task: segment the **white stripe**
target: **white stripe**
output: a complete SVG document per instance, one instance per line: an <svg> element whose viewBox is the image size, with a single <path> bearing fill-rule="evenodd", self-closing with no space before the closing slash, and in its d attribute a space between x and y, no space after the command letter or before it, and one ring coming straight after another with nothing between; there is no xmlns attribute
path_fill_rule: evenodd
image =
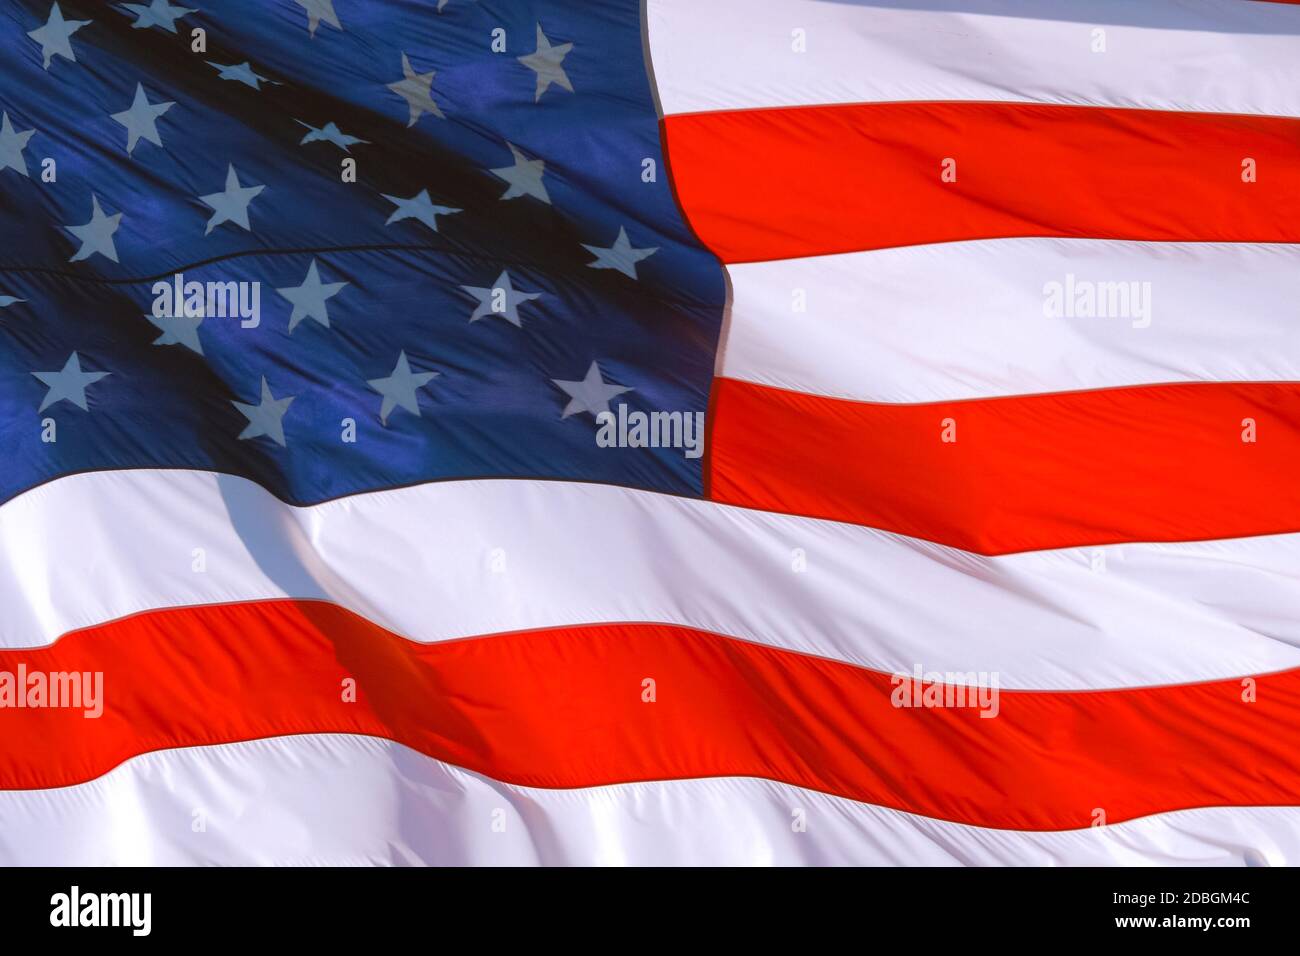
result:
<svg viewBox="0 0 1300 956"><path fill-rule="evenodd" d="M718 367L721 375L798 391L866 401L920 402L1183 381L1275 381L1300 379L1300 244L1158 243L1078 239L1018 238L940 244L728 266L734 292L730 326ZM1087 315L1089 294L1098 313Z"/></svg>
<svg viewBox="0 0 1300 956"><path fill-rule="evenodd" d="M866 0L649 0L648 25L650 52L661 105L666 114L719 110L837 103L954 100L1040 103L1300 116L1300 6L1232 0ZM1104 31L1104 52L1095 50L1099 29ZM804 52L798 52L798 31L803 31Z"/></svg>
<svg viewBox="0 0 1300 956"><path fill-rule="evenodd" d="M388 741L349 735L306 735L144 754L89 783L53 790L0 792L0 865L267 865L274 864L589 865L1135 865L1292 865L1300 863L1300 808L1222 808L1179 811L1098 828L1048 832L996 830L943 822L763 780L725 777L564 790L521 788L455 768Z"/></svg>
<svg viewBox="0 0 1300 956"><path fill-rule="evenodd" d="M998 672L1002 687L1025 689L1101 688L1181 683L1300 667L1300 535L1036 552L990 558L853 525L778 515L608 486L511 480L438 483L341 499L307 508L288 507L249 481L202 472L126 471L75 475L44 485L0 506L0 647L44 645L69 630L158 607L283 597L330 599L412 640L433 641L533 628L624 620L678 624L888 671Z"/></svg>

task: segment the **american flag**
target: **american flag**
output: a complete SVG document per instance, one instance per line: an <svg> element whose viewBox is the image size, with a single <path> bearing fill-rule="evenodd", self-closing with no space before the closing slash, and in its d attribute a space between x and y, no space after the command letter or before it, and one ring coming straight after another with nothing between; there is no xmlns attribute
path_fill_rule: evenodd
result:
<svg viewBox="0 0 1300 956"><path fill-rule="evenodd" d="M358 0L5 0L0 28L0 859L7 864L1285 864L1300 857L1300 4L1246 0Z"/></svg>

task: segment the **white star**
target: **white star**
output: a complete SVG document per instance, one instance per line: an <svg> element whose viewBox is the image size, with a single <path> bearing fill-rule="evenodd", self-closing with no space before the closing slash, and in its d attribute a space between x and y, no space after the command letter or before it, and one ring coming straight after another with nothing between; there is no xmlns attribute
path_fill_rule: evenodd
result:
<svg viewBox="0 0 1300 956"><path fill-rule="evenodd" d="M157 26L168 32L177 33L176 20L197 11L193 9L171 6L168 0L151 0L150 6L134 3L124 3L119 6L126 12L135 14L137 19L132 25L133 29L140 29Z"/></svg>
<svg viewBox="0 0 1300 956"><path fill-rule="evenodd" d="M0 172L7 168L12 168L24 176L29 176L23 152L35 130L17 131L13 128L6 112L0 114Z"/></svg>
<svg viewBox="0 0 1300 956"><path fill-rule="evenodd" d="M156 120L175 104L174 102L162 102L150 104L141 83L137 83L134 100L129 109L111 115L112 119L127 129L127 153L132 153L139 139L143 138L159 147L163 145L156 127Z"/></svg>
<svg viewBox="0 0 1300 956"><path fill-rule="evenodd" d="M0 308L7 308L15 304L23 303L27 302L27 300L9 295L0 293Z"/></svg>
<svg viewBox="0 0 1300 956"><path fill-rule="evenodd" d="M518 57L518 61L537 73L535 102L539 101L544 92L553 84L558 85L569 92L573 92L573 87L561 64L564 58L573 49L573 43L564 43L554 47L544 34L539 22L536 28L537 48L534 53Z"/></svg>
<svg viewBox="0 0 1300 956"><path fill-rule="evenodd" d="M294 0L297 4L305 9L307 13L309 34L313 37L319 25L322 20L339 31L343 29L334 10L332 0Z"/></svg>
<svg viewBox="0 0 1300 956"><path fill-rule="evenodd" d="M275 399L264 376L261 379L261 389L260 404L254 405L234 401L232 402L248 420L248 424L239 435L238 439L242 440L265 436L269 437L282 447L286 447L286 440L283 428L283 418L295 397Z"/></svg>
<svg viewBox="0 0 1300 956"><path fill-rule="evenodd" d="M571 398L562 414L562 418L566 418L586 411L594 416L604 412L609 412L609 400L621 394L632 391L631 388L605 383L597 364L594 360L582 381L566 381L552 378L552 382L568 394Z"/></svg>
<svg viewBox="0 0 1300 956"><path fill-rule="evenodd" d="M587 265L591 268L600 269L613 269L637 280L636 264L656 252L658 247L633 248L631 245L624 228L620 227L618 236L612 247L601 247L583 244L586 250L597 257L595 261Z"/></svg>
<svg viewBox="0 0 1300 956"><path fill-rule="evenodd" d="M463 210L433 204L427 190L422 190L413 197L406 199L385 194L384 198L395 204L397 208L386 221L386 225L410 218L416 219L437 233L437 216L454 214Z"/></svg>
<svg viewBox="0 0 1300 956"><path fill-rule="evenodd" d="M93 21L64 20L58 2L53 4L46 24L27 34L41 44L44 68L48 71L53 55L60 55L76 63L76 58L70 44L70 36L79 29Z"/></svg>
<svg viewBox="0 0 1300 956"><path fill-rule="evenodd" d="M157 316L146 314L146 318L163 333L152 344L157 345L167 345L180 344L201 355L204 353L198 335L198 329L203 320L203 316L182 315L178 316Z"/></svg>
<svg viewBox="0 0 1300 956"><path fill-rule="evenodd" d="M220 79L237 81L260 91L260 83L264 82L276 85L280 85L277 81L273 81L256 73L248 61L235 65L226 65L211 61L205 61L211 66L218 70Z"/></svg>
<svg viewBox="0 0 1300 956"><path fill-rule="evenodd" d="M323 127L317 128L300 120L294 120L310 131L300 140L300 145L322 141L331 143L348 152L351 145L368 143L368 141L343 133L337 125L331 121L327 122Z"/></svg>
<svg viewBox="0 0 1300 956"><path fill-rule="evenodd" d="M396 406L420 416L420 412L416 392L441 373L435 372L412 373L405 353L402 349L391 375L385 378L368 380L367 384L383 396L380 413L381 422L386 426L388 416Z"/></svg>
<svg viewBox="0 0 1300 956"><path fill-rule="evenodd" d="M403 79L391 83L386 87L407 101L409 117L407 127L413 126L424 113L431 113L439 118L445 118L441 110L431 96L431 84L436 71L421 74L414 72L406 53L402 52L402 61Z"/></svg>
<svg viewBox="0 0 1300 956"><path fill-rule="evenodd" d="M347 282L322 283L319 276L316 259L312 258L304 282L298 287L277 288L277 292L293 304L293 308L289 321L289 331L292 332L297 325L306 318L311 318L328 328L330 324L326 300L334 296L346 286Z"/></svg>
<svg viewBox="0 0 1300 956"><path fill-rule="evenodd" d="M92 193L92 219L82 226L65 226L64 228L82 243L80 249L70 258L70 262L83 260L96 253L102 254L114 262L119 262L113 236L119 227L123 214L119 212L111 216L105 215L96 196Z"/></svg>
<svg viewBox="0 0 1300 956"><path fill-rule="evenodd" d="M210 234L215 227L226 222L232 222L246 230L251 230L248 214L248 205L266 187L262 185L245 187L240 185L237 172L230 163L224 191L197 197L215 211L206 224L205 235Z"/></svg>
<svg viewBox="0 0 1300 956"><path fill-rule="evenodd" d="M84 372L81 367L78 354L73 351L61 371L55 372L31 372L31 374L47 386L48 390L38 409L38 413L55 403L62 400L69 401L80 409L89 411L84 388L111 374L107 372Z"/></svg>
<svg viewBox="0 0 1300 956"><path fill-rule="evenodd" d="M462 286L460 287L480 301L471 315L469 321L474 322L489 314L501 317L517 327L522 327L521 319L518 313L518 307L524 303L540 298L540 294L519 292L514 289L507 271L503 270L491 288Z"/></svg>
<svg viewBox="0 0 1300 956"><path fill-rule="evenodd" d="M489 169L490 172L508 183L508 190L499 198L506 200L526 196L532 196L547 204L551 203L543 179L545 164L543 160L529 160L514 144L507 143L515 162L513 166Z"/></svg>

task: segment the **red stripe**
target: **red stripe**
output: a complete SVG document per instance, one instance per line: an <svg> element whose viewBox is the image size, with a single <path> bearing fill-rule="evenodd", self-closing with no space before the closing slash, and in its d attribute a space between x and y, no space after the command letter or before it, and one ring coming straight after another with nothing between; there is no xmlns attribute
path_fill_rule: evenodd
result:
<svg viewBox="0 0 1300 956"><path fill-rule="evenodd" d="M1294 804L1300 793L1300 670L1258 678L1258 703L1243 703L1239 681L1087 693L1003 692L997 718L983 719L972 709L895 709L888 675L682 628L634 624L564 628L429 645L405 641L335 605L275 601L151 612L66 636L50 648L0 653L2 669L103 670L107 708L97 721L66 710L0 710L0 786L41 789L89 780L135 754L158 749L309 732L356 732L397 740L436 758L518 784L552 788L722 775L764 777L946 819L998 827L1047 829L1087 827L1100 807L1112 822L1160 811L1197 806ZM358 701L344 702L340 689L345 678L357 680ZM656 703L641 700L646 677L657 681Z"/></svg>
<svg viewBox="0 0 1300 956"><path fill-rule="evenodd" d="M708 476L710 498L732 504L869 525L986 554L1139 541L1177 541L1300 531L1300 383L1193 383L906 405L864 403L814 396L719 377L714 383ZM1254 419L1257 442L1243 443L1243 419ZM955 443L942 441L948 418L955 422Z"/></svg>
<svg viewBox="0 0 1300 956"><path fill-rule="evenodd" d="M726 262L758 261L924 243L1015 236L1055 236L1161 240L1300 242L1300 121L1292 118L1007 103L923 102L726 111L668 116L663 129L675 187L689 221L706 245ZM1242 183L1242 159L1256 159L1258 182ZM941 182L941 161L956 159L957 182Z"/></svg>

